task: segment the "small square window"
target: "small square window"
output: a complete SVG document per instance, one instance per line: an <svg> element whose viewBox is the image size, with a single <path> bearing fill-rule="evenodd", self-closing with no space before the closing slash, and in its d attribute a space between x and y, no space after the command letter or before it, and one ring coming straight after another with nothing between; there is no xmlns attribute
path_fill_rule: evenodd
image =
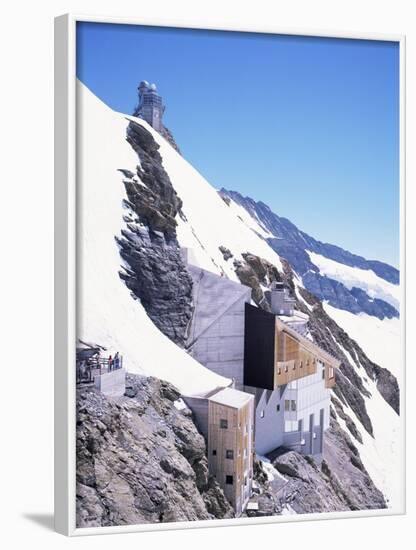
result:
<svg viewBox="0 0 416 550"><path fill-rule="evenodd" d="M291 400L291 409L292 411L296 411L296 402L295 400Z"/></svg>
<svg viewBox="0 0 416 550"><path fill-rule="evenodd" d="M215 456L217 455L217 451L216 450L212 450L212 455Z"/></svg>
<svg viewBox="0 0 416 550"><path fill-rule="evenodd" d="M233 485L233 476L231 475L226 475L226 479L225 480L226 484L231 485Z"/></svg>
<svg viewBox="0 0 416 550"><path fill-rule="evenodd" d="M303 363L301 360L300 364L300 368L303 368Z"/></svg>
<svg viewBox="0 0 416 550"><path fill-rule="evenodd" d="M276 407L276 411L279 412L280 410L280 404L277 404Z"/></svg>
<svg viewBox="0 0 416 550"><path fill-rule="evenodd" d="M261 410L260 415L261 418L264 418L265 414L264 410Z"/></svg>
<svg viewBox="0 0 416 550"><path fill-rule="evenodd" d="M285 400L285 411L289 411L290 409L290 400Z"/></svg>
<svg viewBox="0 0 416 550"><path fill-rule="evenodd" d="M234 457L234 451L232 450L226 450L226 458L229 459L233 459Z"/></svg>
<svg viewBox="0 0 416 550"><path fill-rule="evenodd" d="M228 423L227 419L220 419L220 428L225 429L229 428L228 427Z"/></svg>
<svg viewBox="0 0 416 550"><path fill-rule="evenodd" d="M286 365L285 367L285 371L287 374L288 370L288 365Z"/></svg>
<svg viewBox="0 0 416 550"><path fill-rule="evenodd" d="M322 379L325 379L325 369L323 369L322 372Z"/></svg>

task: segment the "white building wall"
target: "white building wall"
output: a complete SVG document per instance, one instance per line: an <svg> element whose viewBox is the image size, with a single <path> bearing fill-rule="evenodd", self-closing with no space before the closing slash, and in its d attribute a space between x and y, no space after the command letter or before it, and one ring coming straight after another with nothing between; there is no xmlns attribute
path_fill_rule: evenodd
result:
<svg viewBox="0 0 416 550"><path fill-rule="evenodd" d="M288 384L285 399L292 399L296 400L296 413L290 412L287 416L287 420L294 420L298 421L302 419L306 430L308 425L310 413L315 415L315 425L319 424L320 409L324 409L324 429L329 428L329 419L330 397L331 390L325 387L325 381L322 374L324 369L322 364L318 361L317 368L317 372L313 374L294 381Z"/></svg>
<svg viewBox="0 0 416 550"><path fill-rule="evenodd" d="M284 412L282 409L282 402L280 397L281 389L273 391L269 390L263 390L252 388L245 386L245 390L254 393L256 397L255 424L255 449L257 454L264 455L283 445Z"/></svg>
<svg viewBox="0 0 416 550"><path fill-rule="evenodd" d="M320 433L319 426L321 409L324 409L324 431L329 427L330 411L330 389L325 388L325 382L322 376L323 366L318 362L317 373L308 376L292 382L273 391L267 390L257 390L246 386L245 390L256 394L255 431L255 447L257 454L264 455L281 446L293 446L300 452L310 453L310 448L308 444L310 415L314 414L314 430L315 434L314 449L318 450L320 446ZM285 400L296 401L296 410L285 411ZM300 419L304 422L302 433L298 432ZM299 444L304 439L304 445Z"/></svg>

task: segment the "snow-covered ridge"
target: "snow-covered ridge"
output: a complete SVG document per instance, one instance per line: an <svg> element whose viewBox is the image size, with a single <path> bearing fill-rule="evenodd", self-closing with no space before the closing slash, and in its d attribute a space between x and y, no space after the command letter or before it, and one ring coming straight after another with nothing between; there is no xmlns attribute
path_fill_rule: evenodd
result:
<svg viewBox="0 0 416 550"><path fill-rule="evenodd" d="M134 300L119 274L122 263L115 238L124 226L122 201L126 196L119 168L134 170L138 162L137 156L125 139L128 122L124 116L114 112L98 99L82 84L78 82L77 93L78 110L83 114L79 118L78 139L80 153L78 159L79 223L78 272L78 338L104 346L112 353L118 351L124 356L124 365L129 372L150 375L169 381L183 393L189 395L203 394L216 388L229 386L231 381L212 372L201 365L159 331L149 318L139 300Z"/></svg>
<svg viewBox="0 0 416 550"><path fill-rule="evenodd" d="M350 290L354 287L359 288L366 292L370 298L375 299L375 298L383 300L399 310L400 308L400 286L389 282L377 276L375 272L371 270L367 270L342 264L316 253L306 250L312 262L319 270L321 275L326 276L344 284Z"/></svg>

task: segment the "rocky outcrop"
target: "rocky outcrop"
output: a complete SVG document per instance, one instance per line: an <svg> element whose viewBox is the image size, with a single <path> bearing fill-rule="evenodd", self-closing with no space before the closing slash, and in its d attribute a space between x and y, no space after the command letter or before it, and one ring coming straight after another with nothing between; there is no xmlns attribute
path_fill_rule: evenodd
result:
<svg viewBox="0 0 416 550"><path fill-rule="evenodd" d="M273 465L286 479L286 484L275 495L272 486L268 487L277 503L277 510L282 509L288 505L297 513L327 512L386 508L386 503L382 494L375 486L360 459L358 451L348 436L339 426L335 420L331 418L331 426L326 432L324 452L324 458L321 463L317 463L312 457L300 455L293 451L282 448L269 456Z"/></svg>
<svg viewBox="0 0 416 550"><path fill-rule="evenodd" d="M252 291L252 298L258 306L270 312L270 302L267 298L267 293L263 291L262 286L267 286L274 281L281 281L282 277L276 267L269 262L253 254L247 253L242 254L244 261L235 260L234 265L235 271L241 283L246 286L251 287Z"/></svg>
<svg viewBox="0 0 416 550"><path fill-rule="evenodd" d="M140 158L136 173L122 170L127 197L124 220L126 224L121 237L117 239L122 257L126 265L120 275L134 296L140 300L149 316L158 328L174 342L182 346L186 340L188 328L192 313L192 282L182 258L176 236L176 215L181 213L182 202L177 195L163 166L158 145L150 133L138 123L130 122L127 133L127 139Z"/></svg>
<svg viewBox="0 0 416 550"><path fill-rule="evenodd" d="M128 375L126 395L115 400L107 398L89 386L78 390L77 401L77 498L77 527L86 527L197 520L216 518L233 517L233 511L216 481L208 475L205 441L196 429L190 409L177 410L174 403L179 397L179 392L171 385L154 378Z"/></svg>
<svg viewBox="0 0 416 550"><path fill-rule="evenodd" d="M220 244L219 249L222 254L225 261L227 261L233 257L233 255L230 250L226 247Z"/></svg>
<svg viewBox="0 0 416 550"><path fill-rule="evenodd" d="M321 300L325 300L335 307L355 313L363 312L381 319L387 318L398 317L399 313L395 307L381 299L374 299L361 289L357 288L348 289L344 284L329 277L321 275L317 266L313 264L307 251L311 251L348 266L373 271L380 277L394 284L399 284L399 270L382 262L369 260L349 252L339 247L318 241L297 228L294 224L287 219L276 215L268 206L261 202L256 202L248 197L244 197L237 192L221 189L220 194L225 201L232 199L242 206L258 220L275 238L267 239L268 243L281 257L285 258L302 278L303 285L311 292Z"/></svg>

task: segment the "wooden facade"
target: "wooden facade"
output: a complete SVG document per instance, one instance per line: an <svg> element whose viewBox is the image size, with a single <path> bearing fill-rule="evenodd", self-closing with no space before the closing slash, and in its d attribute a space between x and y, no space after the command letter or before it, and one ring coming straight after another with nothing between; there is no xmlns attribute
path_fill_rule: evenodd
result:
<svg viewBox="0 0 416 550"><path fill-rule="evenodd" d="M209 427L208 432L208 462L210 474L214 475L223 490L228 500L235 510L237 516L241 514L250 497L253 477L254 429L254 399L252 395L237 392L245 396L244 403L231 405L226 404L220 399L216 402L216 396L210 397L208 405L209 409L208 418Z"/></svg>
<svg viewBox="0 0 416 550"><path fill-rule="evenodd" d="M244 362L244 380L246 385L265 389L274 390L292 381L299 379L317 372L318 361L325 366L325 387L330 388L335 385L335 369L339 367L340 361L317 345L278 317L246 303L245 357ZM265 338L269 340L272 339L273 348L271 350L269 341L262 345Z"/></svg>

